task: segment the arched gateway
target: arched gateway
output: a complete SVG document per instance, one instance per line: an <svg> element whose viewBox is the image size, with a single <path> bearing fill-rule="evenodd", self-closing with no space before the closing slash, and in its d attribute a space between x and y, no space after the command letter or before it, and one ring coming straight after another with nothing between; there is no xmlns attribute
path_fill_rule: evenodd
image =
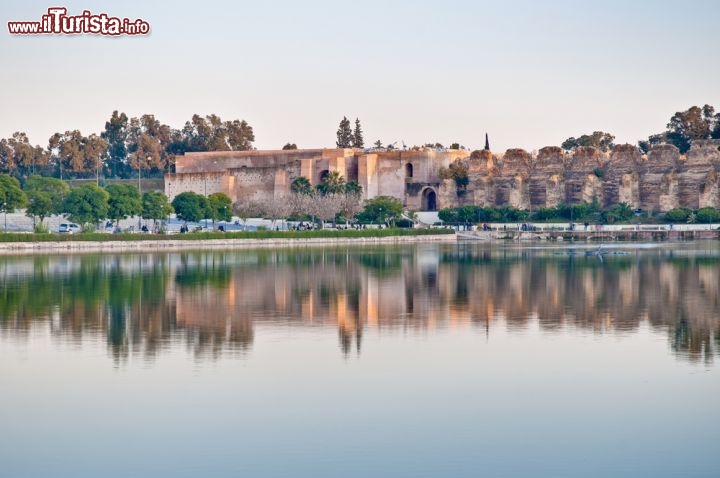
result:
<svg viewBox="0 0 720 478"><path fill-rule="evenodd" d="M435 191L431 188L426 188L422 193L422 211L437 211L437 195Z"/></svg>

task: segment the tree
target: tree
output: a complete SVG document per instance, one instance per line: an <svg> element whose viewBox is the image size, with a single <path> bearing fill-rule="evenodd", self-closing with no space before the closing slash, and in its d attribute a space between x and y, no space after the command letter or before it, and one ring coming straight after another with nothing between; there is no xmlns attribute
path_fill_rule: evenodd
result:
<svg viewBox="0 0 720 478"><path fill-rule="evenodd" d="M345 195L341 193L329 193L312 198L311 215L317 217L324 222L332 222L335 224L337 214L342 211Z"/></svg>
<svg viewBox="0 0 720 478"><path fill-rule="evenodd" d="M704 207L699 209L696 213L696 218L697 222L702 223L713 223L720 222L720 210L712 207Z"/></svg>
<svg viewBox="0 0 720 478"><path fill-rule="evenodd" d="M694 105L685 111L677 112L671 117L665 132L652 135L645 141L638 141L639 146L643 152L648 152L651 146L655 144L674 144L683 154L689 150L692 142L696 140L715 138L720 138L720 113L715 113L714 107L706 104L702 108Z"/></svg>
<svg viewBox="0 0 720 478"><path fill-rule="evenodd" d="M683 112L676 112L671 118L667 126L666 139L677 147L682 154L686 152L690 149L691 141L711 138L716 126L718 118L714 111L714 106L706 105L702 108L694 106Z"/></svg>
<svg viewBox="0 0 720 478"><path fill-rule="evenodd" d="M266 218L271 219L273 228L274 228L277 220L284 220L293 213L293 203L289 197L284 195L278 195L259 205L261 214Z"/></svg>
<svg viewBox="0 0 720 478"><path fill-rule="evenodd" d="M136 187L126 184L110 184L105 189L108 194L108 208L107 217L116 222L131 216L140 215L142 211L142 201L139 191Z"/></svg>
<svg viewBox="0 0 720 478"><path fill-rule="evenodd" d="M0 140L0 172L8 173L17 177L21 177L33 174L49 165L50 161L50 156L44 149L39 146L32 146L26 134L22 132L14 132L11 138Z"/></svg>
<svg viewBox="0 0 720 478"><path fill-rule="evenodd" d="M24 207L27 203L27 197L20 187L19 182L14 178L6 174L0 174L0 211L7 213L10 212L14 212L16 209Z"/></svg>
<svg viewBox="0 0 720 478"><path fill-rule="evenodd" d="M362 201L362 187L354 181L350 181L346 186L345 194L341 198L340 212L346 220L352 220L357 214L363 210Z"/></svg>
<svg viewBox="0 0 720 478"><path fill-rule="evenodd" d="M460 220L459 219L458 208L443 208L438 211L438 215L439 219L445 223L450 224L459 224Z"/></svg>
<svg viewBox="0 0 720 478"><path fill-rule="evenodd" d="M64 201L63 206L63 212L67 214L72 221L84 224L96 223L102 219L106 218L108 214L108 202L109 196L108 192L94 184L84 184L84 185L71 189Z"/></svg>
<svg viewBox="0 0 720 478"><path fill-rule="evenodd" d="M70 189L67 183L59 179L39 176L35 175L29 177L25 183L24 189L28 198L28 206L26 210L27 215L34 218L39 217L41 224L44 220L44 218L53 214L60 214L62 209L62 204Z"/></svg>
<svg viewBox="0 0 720 478"><path fill-rule="evenodd" d="M46 168L50 163L50 154L39 146L32 146L26 134L22 132L15 132L10 139L0 139L0 172L7 173L19 178L33 174Z"/></svg>
<svg viewBox="0 0 720 478"><path fill-rule="evenodd" d="M363 133L361 127L360 120L356 117L355 123L355 127L353 132L352 143L353 148L364 148L364 142Z"/></svg>
<svg viewBox="0 0 720 478"><path fill-rule="evenodd" d="M620 202L622 203L617 204L604 214L605 219L609 223L614 223L628 220L633 216L634 212L630 205L624 202Z"/></svg>
<svg viewBox="0 0 720 478"><path fill-rule="evenodd" d="M348 148L352 147L353 135L351 127L350 122L346 117L342 117L344 118L340 121L338 130L336 134L337 136L336 146L339 148Z"/></svg>
<svg viewBox="0 0 720 478"><path fill-rule="evenodd" d="M337 194L345 192L345 181L343 176L337 171L330 171L326 176L322 178L322 182L317 187L318 192L322 195L331 194Z"/></svg>
<svg viewBox="0 0 720 478"><path fill-rule="evenodd" d="M397 198L386 196L379 196L366 201L363 211L358 214L358 218L361 222L378 223L388 223L392 222L396 219L401 217L403 208L401 203Z"/></svg>
<svg viewBox="0 0 720 478"><path fill-rule="evenodd" d="M241 218L241 219L246 227L246 222L249 217L253 217L259 214L261 208L259 204L253 201L237 201L233 206L233 210L236 215Z"/></svg>
<svg viewBox="0 0 720 478"><path fill-rule="evenodd" d="M438 175L443 179L453 179L456 185L456 192L459 197L465 194L469 181L469 174L468 176L469 169L466 163L457 158L453 163L450 164L449 168L441 168Z"/></svg>
<svg viewBox="0 0 720 478"><path fill-rule="evenodd" d="M119 113L116 109L112 114L109 120L105 124L105 128L100 137L107 142L108 147L106 153L106 158L105 163L107 174L113 177L126 177L127 139L128 116L124 113Z"/></svg>
<svg viewBox="0 0 720 478"><path fill-rule="evenodd" d="M294 143L286 143L282 148L282 150L297 150L298 148L296 144Z"/></svg>
<svg viewBox="0 0 720 478"><path fill-rule="evenodd" d="M666 212L664 216L665 220L669 222L687 222L692 213L691 209L683 208L676 208Z"/></svg>
<svg viewBox="0 0 720 478"><path fill-rule="evenodd" d="M383 147L383 145L382 141L378 139L373 145L374 147L379 149Z"/></svg>
<svg viewBox="0 0 720 478"><path fill-rule="evenodd" d="M305 176L300 176L292 181L291 186L291 191L294 193L304 195L314 195L314 189L310 182Z"/></svg>
<svg viewBox="0 0 720 478"><path fill-rule="evenodd" d="M604 152L612 148L614 145L615 136L605 132L600 131L596 131L589 135L583 135L577 138L573 137L568 138L562 143L561 147L568 151L574 150L579 147L594 147L599 149Z"/></svg>
<svg viewBox="0 0 720 478"><path fill-rule="evenodd" d="M50 138L49 143L49 149L56 150L61 171L69 171L76 174L92 173L92 175L99 175L99 171L102 166L103 159L106 155L108 144L104 139L94 134L87 137L83 136L79 130L66 131L64 134L57 133Z"/></svg>
<svg viewBox="0 0 720 478"><path fill-rule="evenodd" d="M141 214L143 219L153 219L154 223L158 220L165 220L173 211L172 207L169 202L166 195L158 191L148 191L143 193L142 198L142 212Z"/></svg>
<svg viewBox="0 0 720 478"><path fill-rule="evenodd" d="M363 188L362 187L357 181L349 181L349 182L345 184L345 193L348 194L355 194L362 195Z"/></svg>
<svg viewBox="0 0 720 478"><path fill-rule="evenodd" d="M252 127L245 120L222 121L220 117L213 114L205 117L195 114L190 121L186 122L182 130L176 130L171 132L171 140L167 149L174 154L188 152L243 150L250 150L255 139Z"/></svg>
<svg viewBox="0 0 720 478"><path fill-rule="evenodd" d="M232 218L232 200L225 194L221 192L217 192L208 196L209 218L213 220L213 224L216 220L221 221L230 221Z"/></svg>
<svg viewBox="0 0 720 478"><path fill-rule="evenodd" d="M189 191L178 194L173 200L171 204L176 213L178 218L184 221L196 222L206 217L207 209L207 198L190 191Z"/></svg>
<svg viewBox="0 0 720 478"><path fill-rule="evenodd" d="M668 142L667 135L665 132L660 134L656 134L649 136L647 141L638 141L638 146L642 153L647 154L654 145L666 143Z"/></svg>

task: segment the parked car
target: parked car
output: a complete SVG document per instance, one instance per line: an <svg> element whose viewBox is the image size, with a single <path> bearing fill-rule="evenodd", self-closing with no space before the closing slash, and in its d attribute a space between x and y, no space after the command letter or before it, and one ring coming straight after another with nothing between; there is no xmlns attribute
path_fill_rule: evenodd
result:
<svg viewBox="0 0 720 478"><path fill-rule="evenodd" d="M80 226L78 224L70 223L62 223L59 227L58 232L60 233L64 233L71 234L80 232L81 230Z"/></svg>

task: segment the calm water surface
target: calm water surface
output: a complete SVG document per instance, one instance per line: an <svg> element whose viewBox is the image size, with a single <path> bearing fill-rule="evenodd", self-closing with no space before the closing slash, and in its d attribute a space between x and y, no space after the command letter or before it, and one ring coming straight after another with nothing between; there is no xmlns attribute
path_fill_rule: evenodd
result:
<svg viewBox="0 0 720 478"><path fill-rule="evenodd" d="M246 476L251 477L504 477L537 476L562 477L720 477L720 247L716 241L654 245L620 245L601 258L579 249L474 244L117 255L56 255L0 257L0 477Z"/></svg>

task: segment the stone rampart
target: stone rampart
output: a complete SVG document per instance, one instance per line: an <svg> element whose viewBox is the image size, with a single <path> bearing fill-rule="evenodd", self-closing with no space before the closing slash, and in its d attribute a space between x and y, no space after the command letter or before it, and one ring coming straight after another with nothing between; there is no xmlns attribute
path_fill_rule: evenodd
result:
<svg viewBox="0 0 720 478"><path fill-rule="evenodd" d="M570 153L552 145L532 154L520 149L510 149L500 156L489 151L441 150L426 149L403 151L365 151L349 149L191 153L176 158L176 174L166 175L166 194L171 198L185 190L206 194L219 191L225 192L235 201L250 199L261 200L289 192L289 186L296 177L305 176L316 186L328 172L336 171L349 181L358 181L367 199L382 195L397 197L410 210L427 210L471 204L483 206L507 206L533 210L560 204L595 203L607 208L622 202L643 210L660 212L679 207L720 207L720 140L695 141L687 154L683 155L672 145L657 145L645 156L633 145L617 145L608 153L589 147L582 147ZM465 191L459 191L439 177L440 168L447 168L454 160L461 160L467 168L469 183Z"/></svg>

